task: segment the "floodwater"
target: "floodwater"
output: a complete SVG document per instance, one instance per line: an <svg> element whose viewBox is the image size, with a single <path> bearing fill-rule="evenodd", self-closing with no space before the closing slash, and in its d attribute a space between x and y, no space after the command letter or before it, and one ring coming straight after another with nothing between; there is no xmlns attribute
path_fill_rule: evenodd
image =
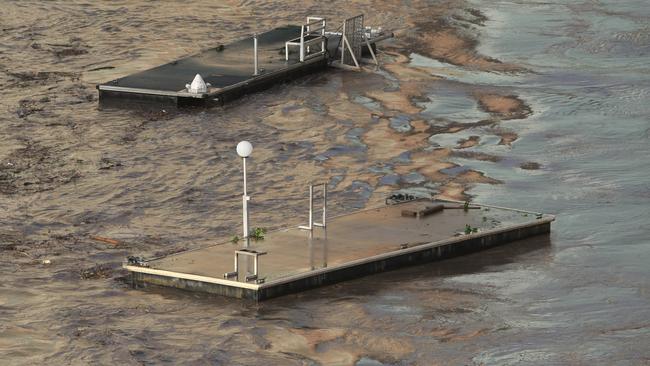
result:
<svg viewBox="0 0 650 366"><path fill-rule="evenodd" d="M0 260L0 357L6 365L58 364L377 365L641 365L650 363L650 102L650 9L645 1L534 2L530 1L355 1L350 3L215 1L177 2L49 2L0 0ZM386 195L399 190L547 212L558 215L551 235L465 257L377 275L255 304L226 298L158 289L134 290L121 280L120 262L128 255L152 256L211 244L239 233L240 163L233 148L243 138L255 144L249 175L253 199L251 221L256 225L270 228L299 223L306 218L306 184L313 179L329 181L333 214L381 204ZM253 95L220 109L181 112L98 110L94 85L210 47L312 15L325 15L336 25L344 16L364 12L368 23L396 30L397 39L383 46L382 68L359 73L331 71ZM113 238L117 244L93 240L92 236Z"/></svg>

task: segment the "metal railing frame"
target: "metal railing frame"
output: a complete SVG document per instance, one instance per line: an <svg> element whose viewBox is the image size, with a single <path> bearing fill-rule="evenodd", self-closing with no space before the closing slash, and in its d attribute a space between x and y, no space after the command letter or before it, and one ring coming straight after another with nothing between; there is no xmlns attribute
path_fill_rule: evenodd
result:
<svg viewBox="0 0 650 366"><path fill-rule="evenodd" d="M308 225L304 226L299 226L299 229L306 230L313 232L314 227L320 227L326 230L327 224L327 183L319 183L315 184L309 184L309 210ZM319 223L314 221L313 217L314 213L314 186L321 186L322 188L323 205L322 208L322 222Z"/></svg>
<svg viewBox="0 0 650 366"><path fill-rule="evenodd" d="M308 59L324 54L326 51L326 44L327 40L325 36L326 26L326 19L318 17L308 17L307 22L301 26L301 33L298 42L294 41L287 41L285 44L285 60L289 61L289 46L299 46L299 59L301 63ZM310 45L321 42L321 51L313 54L310 53ZM305 38L311 36L316 36L316 38L305 41Z"/></svg>

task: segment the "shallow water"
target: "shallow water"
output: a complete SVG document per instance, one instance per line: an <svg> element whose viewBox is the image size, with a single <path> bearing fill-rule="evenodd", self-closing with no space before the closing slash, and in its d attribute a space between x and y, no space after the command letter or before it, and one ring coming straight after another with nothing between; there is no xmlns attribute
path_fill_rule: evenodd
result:
<svg viewBox="0 0 650 366"><path fill-rule="evenodd" d="M650 36L648 7L642 2L593 2L577 4L495 1L465 2L391 2L355 1L353 5L257 2L113 3L1 1L0 6L0 165L2 223L0 245L0 353L7 364L354 364L361 365L420 364L567 364L638 365L650 361L649 217L650 213L650 106ZM466 190L476 201L558 214L550 238L539 238L452 260L378 275L255 304L230 299L166 290L135 291L120 281L119 265L126 255L153 255L214 243L239 232L239 166L234 147L241 138L255 142L250 169L253 223L269 227L299 223L305 215L306 183L313 179L329 179L335 214L380 203L388 193L399 189L423 195ZM98 109L94 85L277 25L299 22L307 6L309 14L324 14L336 22L349 13L365 12L373 23L397 30L398 37L382 56L388 71L356 73L332 71L245 98L223 109L174 113L145 113ZM509 73L479 71L414 54L401 41L414 33L411 23L463 17L470 6L488 16L483 26L467 23L479 39L479 53L525 67L529 72ZM501 119L481 109L474 95L486 92L519 96L534 112L525 119ZM85 280L79 270L104 264L115 270ZM467 177L475 170L502 184L480 184ZM476 146L459 149L457 140L480 136ZM121 240L118 246L89 239L92 234ZM511 145L499 143L504 130L519 136ZM540 163L541 169L521 169L525 162ZM399 66L397 53L409 61Z"/></svg>

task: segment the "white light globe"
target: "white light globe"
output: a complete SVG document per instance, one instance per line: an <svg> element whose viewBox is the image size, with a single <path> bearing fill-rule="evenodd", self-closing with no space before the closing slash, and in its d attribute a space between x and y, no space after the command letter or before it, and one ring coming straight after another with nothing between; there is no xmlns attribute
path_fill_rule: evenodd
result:
<svg viewBox="0 0 650 366"><path fill-rule="evenodd" d="M247 141L243 141L239 142L236 149L239 156L243 158L246 158L251 155L253 148L251 143Z"/></svg>

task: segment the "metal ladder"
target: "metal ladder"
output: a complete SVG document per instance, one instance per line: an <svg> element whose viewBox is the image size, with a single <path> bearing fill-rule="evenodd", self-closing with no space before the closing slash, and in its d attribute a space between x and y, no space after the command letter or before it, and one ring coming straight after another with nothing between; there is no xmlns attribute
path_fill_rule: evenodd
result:
<svg viewBox="0 0 650 366"><path fill-rule="evenodd" d="M321 267L327 267L327 259L328 255L327 242L327 183L322 183L318 184L309 184L309 212L308 225L303 226L299 226L299 229L309 231L308 242L310 267L312 270L316 269L316 265L315 252L316 252L314 240L314 228L319 227L323 229L323 237L324 241L321 242L322 248L322 259ZM319 186L321 187L323 201L322 210L322 222L314 222L314 187Z"/></svg>
<svg viewBox="0 0 650 366"><path fill-rule="evenodd" d="M313 232L314 227L320 227L326 230L326 226L327 196L327 183L321 183L317 184L309 184L309 214L308 225L304 226L299 226L299 229L306 230ZM322 208L322 222L314 222L313 216L314 212L314 186L321 186L322 188L323 205Z"/></svg>

